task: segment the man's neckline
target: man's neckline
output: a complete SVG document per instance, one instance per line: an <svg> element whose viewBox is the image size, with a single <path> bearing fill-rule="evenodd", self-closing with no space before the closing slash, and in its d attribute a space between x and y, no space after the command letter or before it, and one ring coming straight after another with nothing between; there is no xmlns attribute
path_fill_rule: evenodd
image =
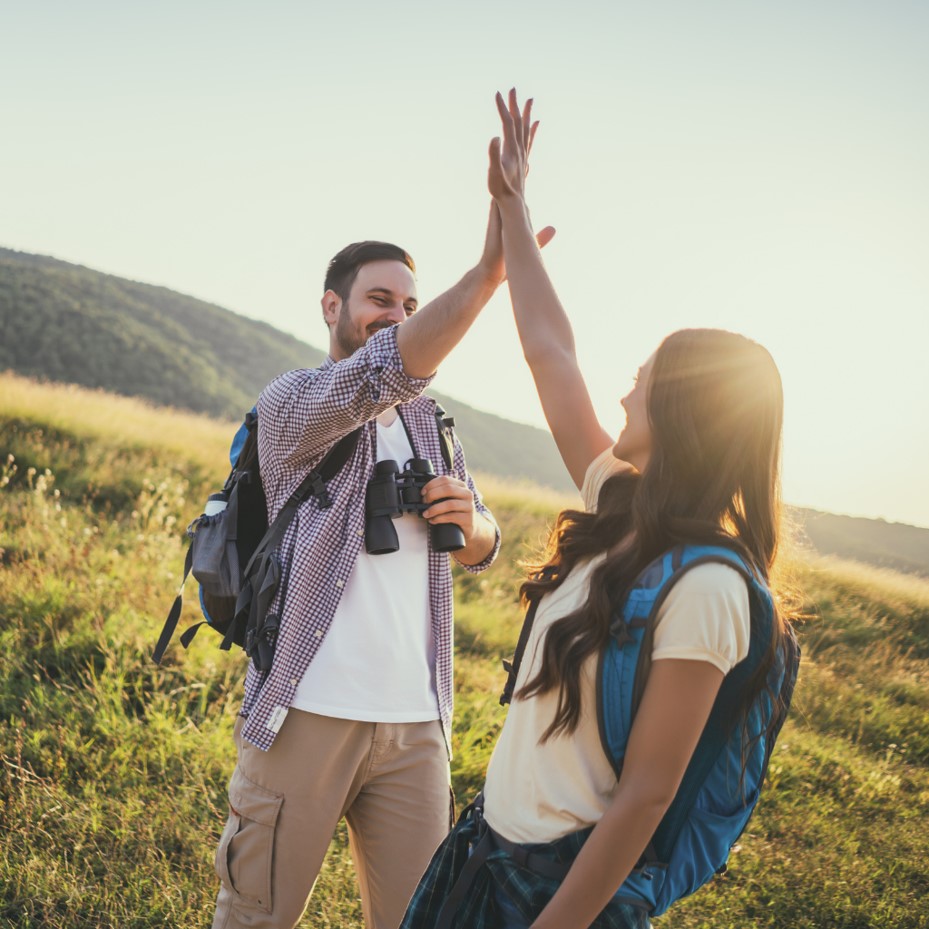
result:
<svg viewBox="0 0 929 929"><path fill-rule="evenodd" d="M390 407L376 417L377 423L384 428L391 428L400 418L399 413L396 407Z"/></svg>

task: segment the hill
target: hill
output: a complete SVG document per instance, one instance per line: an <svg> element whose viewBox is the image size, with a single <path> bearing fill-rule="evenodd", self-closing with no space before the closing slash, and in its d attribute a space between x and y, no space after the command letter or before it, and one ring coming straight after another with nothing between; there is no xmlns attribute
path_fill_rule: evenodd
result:
<svg viewBox="0 0 929 929"><path fill-rule="evenodd" d="M5 336L0 346L0 371L10 370L29 377L102 389L120 395L142 397L155 403L237 420L252 406L262 387L281 371L320 365L326 354L268 325L162 287L132 281L59 260L0 248L0 322ZM476 410L462 402L431 392L454 417L472 468L565 490L573 489L548 432Z"/></svg>
<svg viewBox="0 0 929 929"><path fill-rule="evenodd" d="M868 519L832 514L809 509L793 508L792 515L809 544L819 553L837 556L899 571L929 577L929 529L882 520Z"/></svg>
<svg viewBox="0 0 929 929"><path fill-rule="evenodd" d="M0 319L6 336L0 346L0 366L31 377L101 389L128 396L141 396L155 403L236 419L254 403L257 389L282 370L318 364L325 355L270 326L170 290L109 275L47 257L0 249Z"/></svg>
<svg viewBox="0 0 929 929"><path fill-rule="evenodd" d="M28 929L179 929L208 924L217 885L211 858L226 816L225 789L234 758L231 730L242 694L243 656L219 651L207 631L186 652L175 642L160 667L148 657L183 569L182 527L223 471L226 425L98 392L28 382L8 375L0 379L0 639L5 657L0 671L0 925ZM783 929L924 929L928 925L929 781L929 582L883 570L786 552L780 575L801 591L798 629L805 656L792 710L771 764L766 792L725 873L669 916L677 929ZM502 722L500 657L511 653L522 618L514 595L520 574L516 561L534 547L566 497L488 477L483 489L503 528L504 546L496 566L481 577L456 576L456 705L452 783L460 805L477 791ZM302 926L352 928L364 925L345 830L339 829ZM181 627L198 618L191 587Z"/></svg>

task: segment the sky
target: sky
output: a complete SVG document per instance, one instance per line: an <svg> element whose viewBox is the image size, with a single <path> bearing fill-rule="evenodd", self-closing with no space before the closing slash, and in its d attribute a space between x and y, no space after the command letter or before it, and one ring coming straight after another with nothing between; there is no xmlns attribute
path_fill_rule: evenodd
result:
<svg viewBox="0 0 929 929"><path fill-rule="evenodd" d="M575 328L578 355L603 425L616 434L625 422L620 403L638 367L670 331L694 325L741 331L771 349L785 387L784 496L790 504L929 527L929 3L898 0L783 0L779 2L576 0L357 3L265 2L0 2L0 244L174 289L268 322L322 349L328 344L318 305L326 261L348 242L371 238L397 242L414 255L423 302L455 283L479 258L487 213L487 143L499 131L493 95L512 86L534 98L539 127L528 186L533 220L558 229L544 259ZM518 343L504 287L437 375L435 389L480 409L541 427L544 419Z"/></svg>

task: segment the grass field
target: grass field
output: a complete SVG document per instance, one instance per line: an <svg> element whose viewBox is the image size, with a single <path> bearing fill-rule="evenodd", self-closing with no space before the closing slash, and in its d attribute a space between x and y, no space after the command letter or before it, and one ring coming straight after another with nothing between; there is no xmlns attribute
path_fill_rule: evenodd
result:
<svg viewBox="0 0 929 929"><path fill-rule="evenodd" d="M204 633L187 653L174 645L159 668L148 657L181 575L182 527L221 477L230 427L98 394L35 384L0 375L0 761L0 926L36 929L203 927L209 925L216 884L211 857L225 818L225 784L234 762L231 735L245 668L242 654L222 654ZM768 789L727 873L655 924L680 929L929 927L929 582L795 553L784 560L803 597L805 617L799 629L805 657L793 712L773 758ZM519 560L532 552L558 508L573 500L484 478L481 485L507 539L497 567L480 577L458 576L453 784L461 802L478 788L504 713L495 699L501 685L500 658L512 651L521 617L515 601ZM302 926L361 927L361 915L345 834L338 833ZM189 619L196 619L190 585Z"/></svg>

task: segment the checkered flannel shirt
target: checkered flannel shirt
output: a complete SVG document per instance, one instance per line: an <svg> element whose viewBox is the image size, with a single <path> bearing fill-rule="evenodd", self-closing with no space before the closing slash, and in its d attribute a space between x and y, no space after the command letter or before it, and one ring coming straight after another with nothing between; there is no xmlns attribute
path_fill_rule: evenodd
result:
<svg viewBox="0 0 929 929"><path fill-rule="evenodd" d="M290 371L271 382L259 398L258 454L271 521L312 466L343 436L363 423L362 433L351 457L327 486L333 502L331 508L321 510L314 496L301 504L280 546L284 577L270 609L282 616L272 669L264 676L249 664L241 714L247 718L241 734L255 746L268 750L292 701L297 685L321 646L363 543L365 488L376 463L376 416L398 403L418 457L430 458L438 474L452 473L471 488L477 511L493 521L467 470L463 451L456 438L452 471L445 469L435 417L435 400L420 395L431 379L411 378L403 372L394 326L380 331L349 358L335 363L330 357L319 369ZM449 556L430 549L428 553L431 620L435 644L435 672L439 714L449 747L453 697L452 652L452 585ZM462 567L475 574L490 566L500 549L499 528L493 550L481 564Z"/></svg>
<svg viewBox="0 0 929 929"><path fill-rule="evenodd" d="M560 881L541 875L518 863L500 848L495 848L477 870L459 903L451 923L452 929L505 929L510 923L497 905L496 896L502 891L529 924L536 919L560 887ZM438 848L413 894L399 929L434 929L445 904L467 864L472 851L484 835L486 826L469 806L461 815L455 827ZM649 929L651 924L644 908L614 897L590 925L589 929ZM551 843L527 844L521 847L539 858L570 865L578 855L591 830L587 828L567 835Z"/></svg>

